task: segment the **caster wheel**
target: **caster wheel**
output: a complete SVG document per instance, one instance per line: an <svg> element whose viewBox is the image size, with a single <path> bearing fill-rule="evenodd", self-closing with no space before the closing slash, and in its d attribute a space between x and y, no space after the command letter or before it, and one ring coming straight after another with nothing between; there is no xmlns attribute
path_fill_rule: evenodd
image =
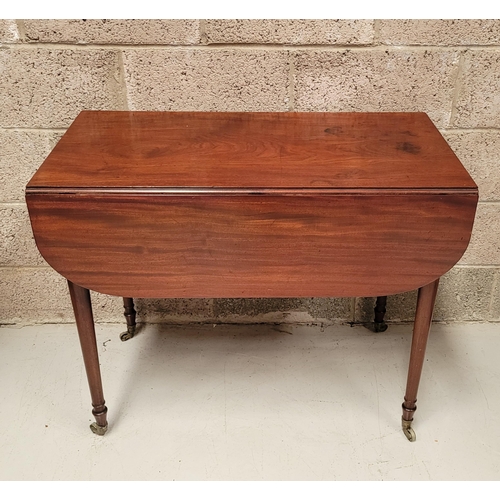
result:
<svg viewBox="0 0 500 500"><path fill-rule="evenodd" d="M90 428L94 434L101 436L103 436L106 432L108 429L108 425L106 424L105 426L101 426L94 422L90 426Z"/></svg>
<svg viewBox="0 0 500 500"><path fill-rule="evenodd" d="M131 339L132 337L133 339L133 334L128 333L130 332L125 332L121 334L120 335L120 340L122 341L126 341Z"/></svg>
<svg viewBox="0 0 500 500"><path fill-rule="evenodd" d="M416 441L416 434L412 427L411 426L411 420L406 420L402 419L402 428L403 432L409 441L412 442Z"/></svg>
<svg viewBox="0 0 500 500"><path fill-rule="evenodd" d="M407 428L409 429L403 429L403 431L405 435L410 442L412 442L416 441L416 436L415 431L411 428Z"/></svg>
<svg viewBox="0 0 500 500"><path fill-rule="evenodd" d="M125 341L129 340L134 337L135 331L135 326L130 326L132 327L128 327L126 332L120 334L120 339L121 341Z"/></svg>

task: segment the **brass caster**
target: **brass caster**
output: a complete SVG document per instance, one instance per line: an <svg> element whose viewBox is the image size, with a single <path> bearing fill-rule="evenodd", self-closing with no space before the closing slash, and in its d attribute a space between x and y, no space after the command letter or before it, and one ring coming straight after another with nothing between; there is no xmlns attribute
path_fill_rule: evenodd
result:
<svg viewBox="0 0 500 500"><path fill-rule="evenodd" d="M381 321L383 322L374 322L374 331L378 333L384 332L387 330L388 326L385 322Z"/></svg>
<svg viewBox="0 0 500 500"><path fill-rule="evenodd" d="M107 424L104 426L100 426L95 422L90 425L90 428L94 434L101 436L103 436L106 432L108 430L108 426Z"/></svg>
<svg viewBox="0 0 500 500"><path fill-rule="evenodd" d="M129 340L134 337L135 331L136 326L128 326L127 329L127 331L121 334L120 333L120 337L121 341L125 341Z"/></svg>
<svg viewBox="0 0 500 500"><path fill-rule="evenodd" d="M407 438L410 442L415 442L416 440L416 436L415 432L411 426L412 420L408 420L402 419L402 428L403 432Z"/></svg>

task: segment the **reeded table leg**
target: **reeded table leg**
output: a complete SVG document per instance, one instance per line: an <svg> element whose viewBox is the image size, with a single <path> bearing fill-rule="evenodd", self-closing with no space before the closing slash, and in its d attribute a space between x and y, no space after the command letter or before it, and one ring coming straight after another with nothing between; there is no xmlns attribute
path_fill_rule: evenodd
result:
<svg viewBox="0 0 500 500"><path fill-rule="evenodd" d="M414 431L411 427L414 413L416 410L417 393L423 365L425 355L425 351L431 324L434 305L438 287L439 280L437 280L419 289L412 341L406 392L404 399L402 422L403 432L410 441L415 441L416 437Z"/></svg>
<svg viewBox="0 0 500 500"><path fill-rule="evenodd" d="M126 319L127 325L127 331L121 334L120 336L120 340L125 341L130 339L134 336L136 328L136 312L134 306L133 298L127 298L123 297L124 305L125 310L124 315Z"/></svg>
<svg viewBox="0 0 500 500"><path fill-rule="evenodd" d="M387 330L387 325L384 321L384 316L386 312L386 308L387 296L379 296L376 301L376 305L374 309L374 315L375 313L374 322L374 328L375 332L383 332Z"/></svg>
<svg viewBox="0 0 500 500"><path fill-rule="evenodd" d="M93 408L92 412L96 419L95 423L91 424L91 429L95 434L104 435L108 427L106 416L107 412L104 399L102 385L92 310L90 295L89 290L81 287L68 280L68 284L72 302L87 375L91 395L91 399Z"/></svg>

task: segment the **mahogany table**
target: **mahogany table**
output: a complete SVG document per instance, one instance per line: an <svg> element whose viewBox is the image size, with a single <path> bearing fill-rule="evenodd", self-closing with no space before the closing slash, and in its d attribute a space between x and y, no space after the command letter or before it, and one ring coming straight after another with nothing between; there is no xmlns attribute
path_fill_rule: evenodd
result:
<svg viewBox="0 0 500 500"><path fill-rule="evenodd" d="M91 427L96 434L105 434L107 423L89 290L124 297L129 332L133 332L135 313L132 298L328 297L385 296L419 288L402 422L406 437L416 439L411 424L416 407L416 398L439 278L459 260L469 243L478 197L477 187L425 113L283 113L141 112L84 111L80 114L27 185L26 198L36 243L45 260L68 281L96 420Z"/></svg>

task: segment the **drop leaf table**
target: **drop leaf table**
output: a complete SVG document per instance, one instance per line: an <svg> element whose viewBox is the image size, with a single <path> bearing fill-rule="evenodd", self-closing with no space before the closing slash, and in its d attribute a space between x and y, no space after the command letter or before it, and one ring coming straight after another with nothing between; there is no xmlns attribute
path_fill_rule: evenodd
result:
<svg viewBox="0 0 500 500"><path fill-rule="evenodd" d="M378 297L419 289L402 421L405 435L412 441L416 436L411 426L439 278L460 259L470 240L478 197L477 187L426 113L129 112L82 111L26 186L26 199L36 244L45 260L68 281L96 420L91 427L96 434L105 434L107 422L89 290L123 297L129 337L134 333L135 317L133 298Z"/></svg>

